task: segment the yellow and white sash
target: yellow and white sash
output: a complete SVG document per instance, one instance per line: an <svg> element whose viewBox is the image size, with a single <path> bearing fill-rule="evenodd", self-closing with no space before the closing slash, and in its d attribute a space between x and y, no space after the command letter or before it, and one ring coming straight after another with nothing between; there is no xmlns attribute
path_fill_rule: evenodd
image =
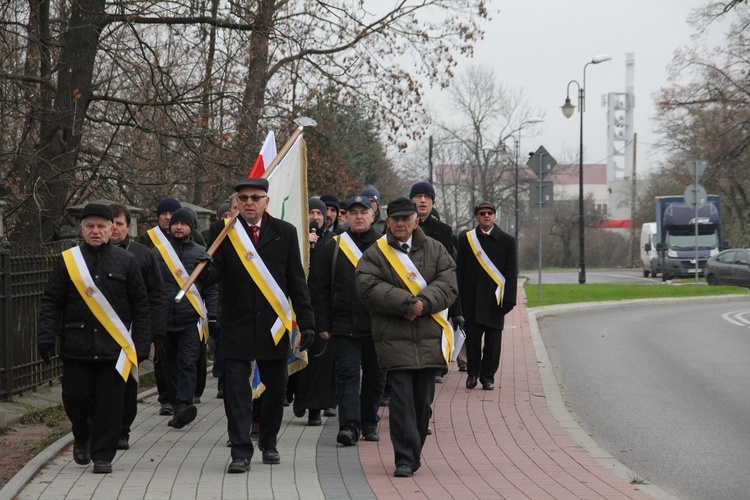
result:
<svg viewBox="0 0 750 500"><path fill-rule="evenodd" d="M495 292L497 303L498 305L502 305L502 301L504 296L506 279L487 255L480 243L477 236L477 227L471 231L467 231L466 235L470 246L474 255L481 266L485 271L498 286Z"/></svg>
<svg viewBox="0 0 750 500"><path fill-rule="evenodd" d="M293 324L293 316L291 303L273 277L261 258L250 237L244 229L238 230L239 221L228 231L228 236L244 267L278 316L277 320L273 325L270 332L277 346L286 331L292 332Z"/></svg>
<svg viewBox="0 0 750 500"><path fill-rule="evenodd" d="M63 251L62 256L71 280L86 304L95 317L118 344L122 348L115 367L126 382L130 374L138 381L138 361L130 330L126 327L102 292L97 286L88 269L79 246Z"/></svg>
<svg viewBox="0 0 750 500"><path fill-rule="evenodd" d="M409 290L415 296L428 285L426 281L417 268L405 252L398 252L388 244L386 234L377 240L377 245L395 271L402 280ZM442 352L447 365L451 362L453 353L454 341L454 333L450 324L447 320L448 309L430 315L442 328L443 333L441 344Z"/></svg>
<svg viewBox="0 0 750 500"><path fill-rule="evenodd" d="M350 261L355 268L359 260L362 256L362 252L360 250L356 245L347 231L336 237L340 240L340 247L342 251Z"/></svg>
<svg viewBox="0 0 750 500"><path fill-rule="evenodd" d="M183 264L177 255L172 245L164 233L156 227L146 231L162 257L179 287L183 287L189 276ZM195 284L192 284L186 295L194 309L200 315L197 325L200 340L206 344L208 341L208 313L203 300Z"/></svg>

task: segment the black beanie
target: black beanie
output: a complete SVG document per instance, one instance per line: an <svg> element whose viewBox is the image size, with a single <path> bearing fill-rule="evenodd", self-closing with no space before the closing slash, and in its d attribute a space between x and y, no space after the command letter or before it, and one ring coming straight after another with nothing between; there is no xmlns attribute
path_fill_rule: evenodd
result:
<svg viewBox="0 0 750 500"><path fill-rule="evenodd" d="M185 223L190 226L193 231L195 231L197 227L197 219L196 215L193 211L188 208L183 208L178 209L172 214L170 222L170 227L177 222L181 222Z"/></svg>

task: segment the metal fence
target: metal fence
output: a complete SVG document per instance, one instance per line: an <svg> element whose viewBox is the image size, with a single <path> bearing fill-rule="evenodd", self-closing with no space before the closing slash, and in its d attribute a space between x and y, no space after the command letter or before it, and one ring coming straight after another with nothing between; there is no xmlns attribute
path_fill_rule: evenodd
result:
<svg viewBox="0 0 750 500"><path fill-rule="evenodd" d="M71 240L65 240L39 246L29 247L16 246L0 250L0 353L0 400L12 401L14 395L20 395L43 384L52 382L61 376L61 362L56 358L49 364L44 364L38 356L37 347L38 320L41 300L50 272L57 258L63 250L72 247L78 242Z"/></svg>

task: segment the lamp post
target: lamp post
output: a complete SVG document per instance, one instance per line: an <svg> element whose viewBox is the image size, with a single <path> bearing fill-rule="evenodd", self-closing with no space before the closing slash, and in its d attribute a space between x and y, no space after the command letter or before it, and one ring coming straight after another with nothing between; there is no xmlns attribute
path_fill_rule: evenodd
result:
<svg viewBox="0 0 750 500"><path fill-rule="evenodd" d="M597 64L613 59L608 55L602 54L596 56L589 62L584 65L583 72L583 85L575 80L571 80L567 86L567 93L565 103L561 108L563 113L566 118L571 118L575 108L571 103L569 95L569 91L571 83L575 83L578 88L578 94L580 121L579 162L579 276L578 281L582 284L586 282L585 263L585 236L584 213L583 151L583 113L585 110L585 92L586 70L588 65L593 64Z"/></svg>

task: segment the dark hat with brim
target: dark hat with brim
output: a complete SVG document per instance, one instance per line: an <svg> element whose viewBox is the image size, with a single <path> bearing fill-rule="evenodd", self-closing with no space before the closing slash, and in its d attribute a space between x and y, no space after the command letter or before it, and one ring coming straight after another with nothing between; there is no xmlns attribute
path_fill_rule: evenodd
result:
<svg viewBox="0 0 750 500"><path fill-rule="evenodd" d="M107 205L102 204L90 203L85 206L81 212L80 220L84 220L86 217L93 216L99 216L113 222L113 214L111 208Z"/></svg>
<svg viewBox="0 0 750 500"><path fill-rule="evenodd" d="M235 185L233 189L238 192L245 188L252 188L259 189L267 193L269 188L269 183L267 179L263 178L248 178L242 180Z"/></svg>
<svg viewBox="0 0 750 500"><path fill-rule="evenodd" d="M496 208L495 207L491 202L487 201L483 201L479 203L479 204L475 206L474 211L475 216L479 211L488 209L494 211L492 212L496 212Z"/></svg>
<svg viewBox="0 0 750 500"><path fill-rule="evenodd" d="M405 216L409 216L416 213L416 207L415 203L411 200L404 197L400 197L390 202L387 207L387 217Z"/></svg>
<svg viewBox="0 0 750 500"><path fill-rule="evenodd" d="M363 206L365 208L369 209L373 209L372 205L368 197L357 195L359 196L354 196L349 199L346 204L346 209L347 211L353 207L357 205Z"/></svg>

